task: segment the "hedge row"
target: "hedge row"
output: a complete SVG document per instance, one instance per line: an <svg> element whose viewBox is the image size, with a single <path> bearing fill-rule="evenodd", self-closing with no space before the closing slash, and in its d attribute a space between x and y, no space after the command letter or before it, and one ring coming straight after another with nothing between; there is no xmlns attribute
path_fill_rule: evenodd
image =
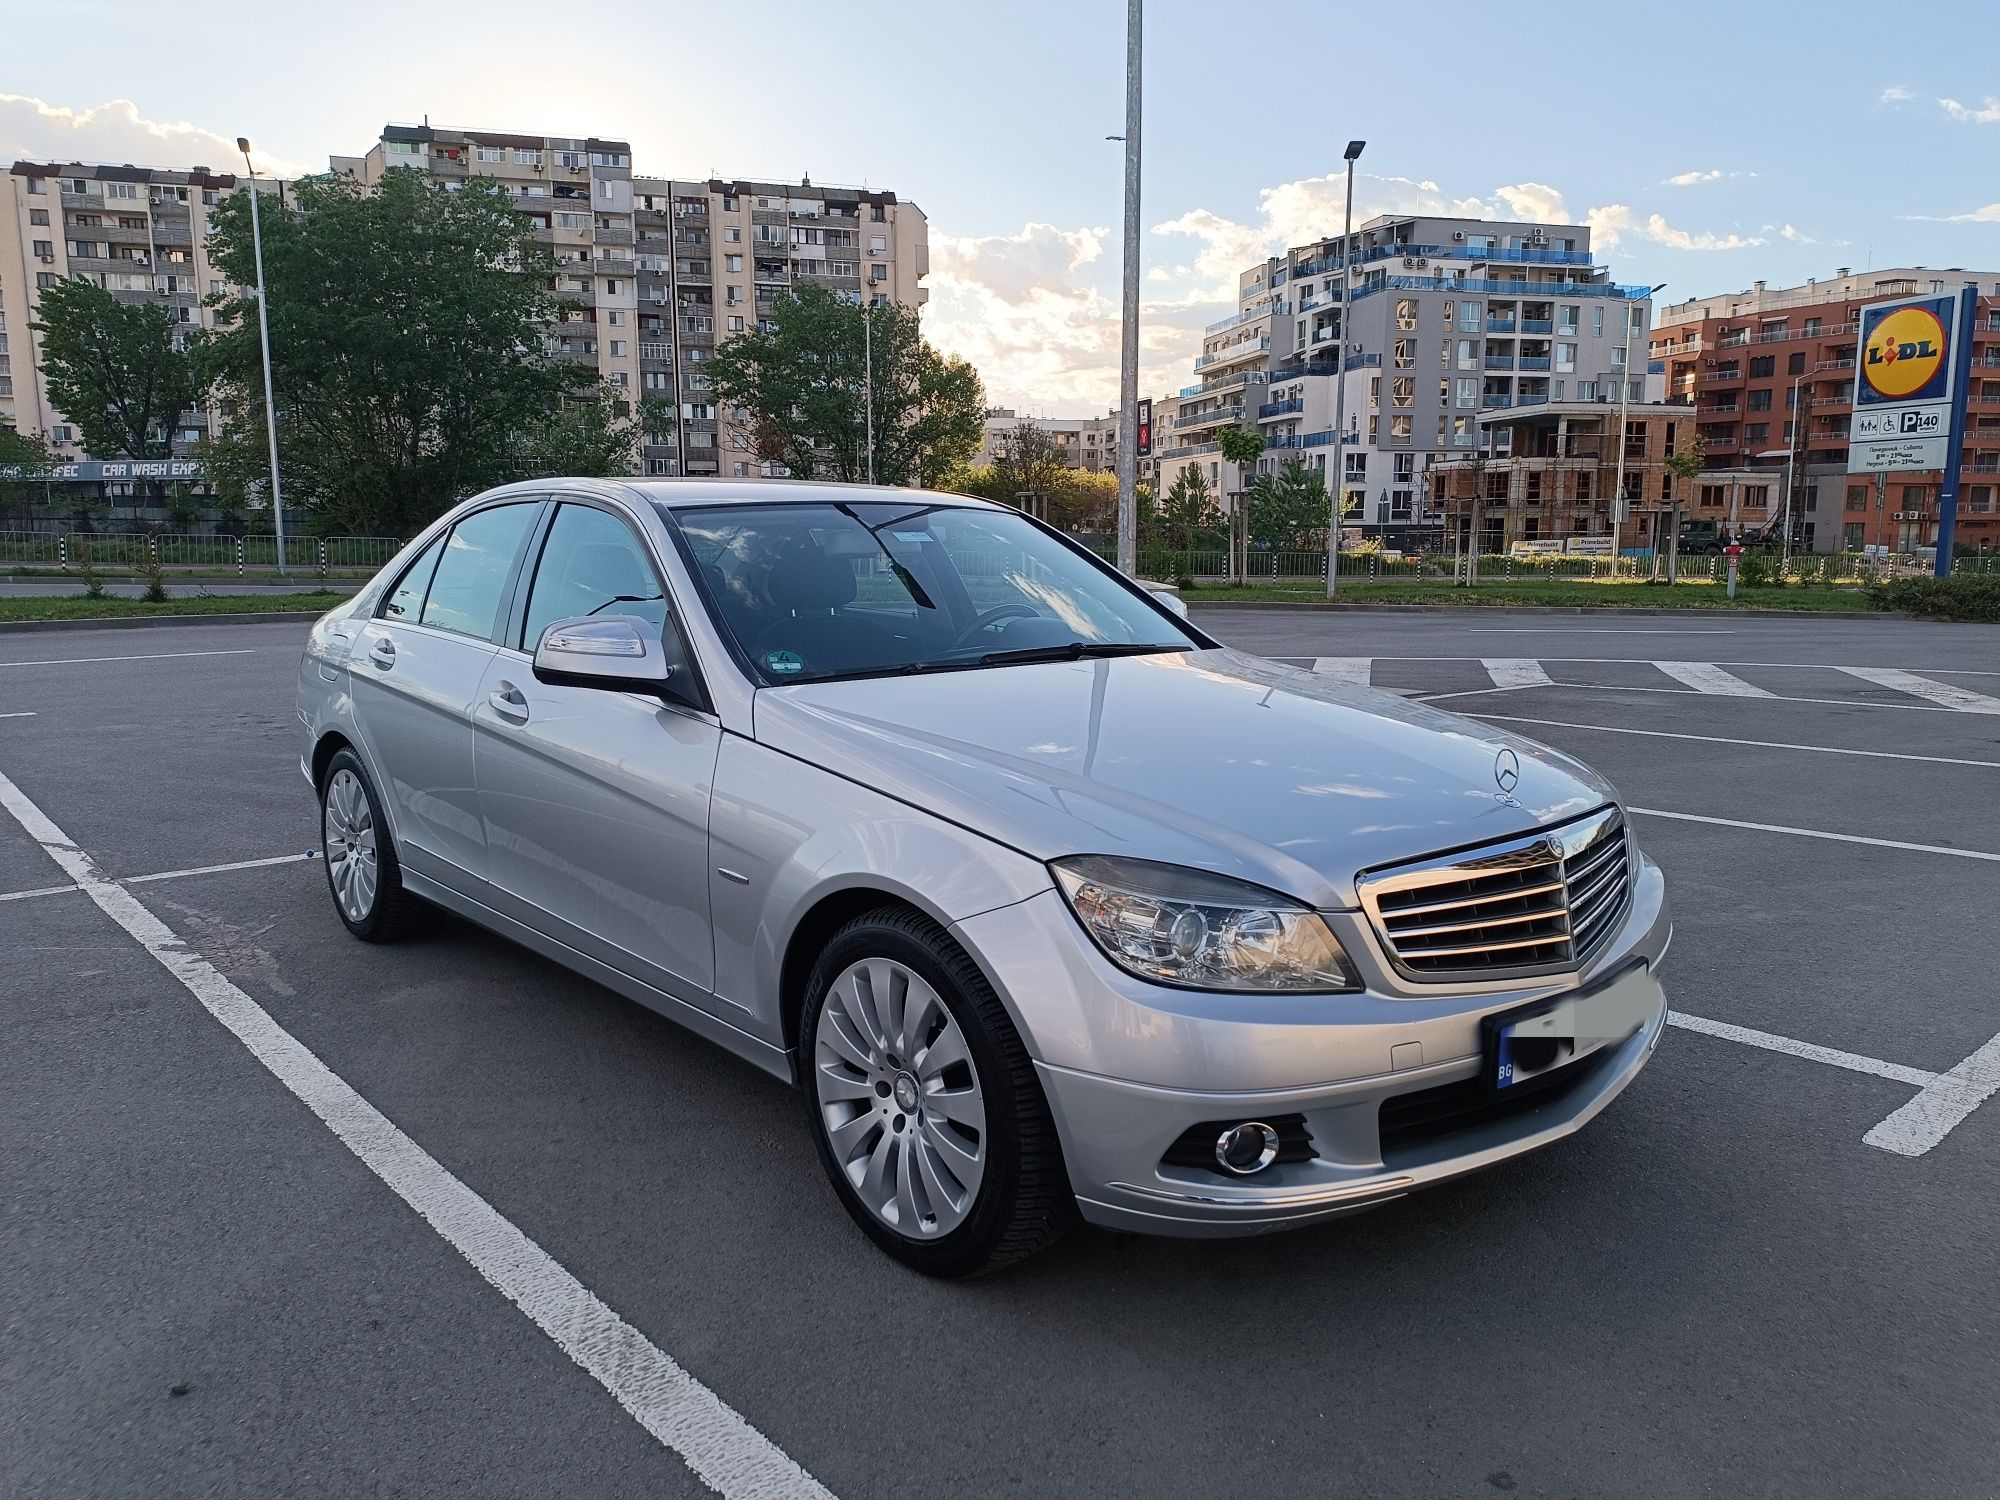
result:
<svg viewBox="0 0 2000 1500"><path fill-rule="evenodd" d="M2000 622L2000 576L1990 575L1955 575L1949 578L1921 577L1905 578L1873 586L1868 591L1875 605L1880 609L1901 610L1920 617L1959 621Z"/></svg>

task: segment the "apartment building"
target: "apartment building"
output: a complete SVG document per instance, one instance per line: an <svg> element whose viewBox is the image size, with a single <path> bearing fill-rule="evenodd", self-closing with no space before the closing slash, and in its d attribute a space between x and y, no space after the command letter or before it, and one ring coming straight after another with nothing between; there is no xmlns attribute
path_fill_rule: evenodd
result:
<svg viewBox="0 0 2000 1500"><path fill-rule="evenodd" d="M1477 449L1480 414L1561 401L1592 403L1645 398L1642 359L1651 308L1646 289L1617 285L1593 258L1589 227L1386 214L1362 224L1344 245L1339 235L1296 247L1244 270L1238 279L1238 311L1206 329L1195 384L1184 388L1161 454L1162 489L1187 463L1200 463L1215 484L1225 485L1216 437L1224 426L1254 425L1266 435L1265 471L1300 457L1360 501L1359 525L1397 546L1435 540L1441 520L1424 473L1435 464ZM1337 384L1344 385L1344 432L1333 431ZM1340 329L1340 284L1346 277L1349 328Z"/></svg>
<svg viewBox="0 0 2000 1500"><path fill-rule="evenodd" d="M1905 267L1855 273L1843 266L1832 277L1776 289L1759 280L1750 289L1664 306L1650 340L1649 358L1663 367L1666 399L1693 412L1704 459L1715 467L1781 468L1793 457L1797 492L1819 513L1810 545L1823 552L1883 544L1907 553L1934 540L1941 472L1850 476L1846 471L1860 308L1873 301L1956 292L1970 281L1980 288L1956 538L1960 546L2000 546L2000 272Z"/></svg>
<svg viewBox="0 0 2000 1500"><path fill-rule="evenodd" d="M208 257L208 212L241 185L238 176L198 167L183 171L140 167L15 161L0 186L0 425L43 437L62 459L84 458L75 426L50 400L41 371L40 336L31 329L37 291L73 276L90 279L124 302L156 305L193 330L214 316L201 299L225 288ZM170 435L175 455L186 455L213 428L214 413L191 410L183 414ZM279 184L263 182L259 190L279 192ZM105 498L124 498L116 489Z"/></svg>
<svg viewBox="0 0 2000 1500"><path fill-rule="evenodd" d="M987 411L981 447L973 462L988 465L1008 453L1020 423L1026 421L1053 439L1068 469L1115 473L1117 462L1117 438L1120 414L1115 410L1103 417L1022 417L1014 408L1000 407Z"/></svg>

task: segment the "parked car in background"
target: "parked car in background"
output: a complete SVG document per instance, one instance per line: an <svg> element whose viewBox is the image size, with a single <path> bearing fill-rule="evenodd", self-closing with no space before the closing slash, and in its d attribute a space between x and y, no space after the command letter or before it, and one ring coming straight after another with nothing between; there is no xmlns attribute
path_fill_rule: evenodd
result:
<svg viewBox="0 0 2000 1500"><path fill-rule="evenodd" d="M1075 1220L1148 1233L1222 1236L1289 1228L1386 1201L1556 1141L1583 1126L1634 1078L1660 1039L1666 1011L1656 972L1671 933L1662 881L1605 782L1567 756L1483 724L1237 653L1058 533L1008 508L945 494L801 484L570 480L511 485L457 506L313 630L298 676L303 770L321 804L329 885L338 918L364 941L403 936L431 905L447 908L634 998L797 1085L832 1189L874 1242L921 1271L962 1276L1030 1253Z"/></svg>

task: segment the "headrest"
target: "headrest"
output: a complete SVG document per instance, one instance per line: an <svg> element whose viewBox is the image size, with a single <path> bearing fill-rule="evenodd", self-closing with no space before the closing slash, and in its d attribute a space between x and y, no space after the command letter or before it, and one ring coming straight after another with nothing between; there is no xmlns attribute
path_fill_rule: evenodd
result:
<svg viewBox="0 0 2000 1500"><path fill-rule="evenodd" d="M855 597L857 587L852 559L830 556L808 545L792 550L774 566L767 581L767 592L778 607L795 611L840 608Z"/></svg>

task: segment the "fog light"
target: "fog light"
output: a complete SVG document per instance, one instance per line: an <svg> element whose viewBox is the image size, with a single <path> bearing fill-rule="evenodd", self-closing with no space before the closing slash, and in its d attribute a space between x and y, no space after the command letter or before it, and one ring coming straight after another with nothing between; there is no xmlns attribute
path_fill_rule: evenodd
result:
<svg viewBox="0 0 2000 1500"><path fill-rule="evenodd" d="M1216 1141L1215 1156L1217 1164L1231 1175L1246 1176L1262 1171L1274 1161L1279 1151L1279 1137L1274 1128L1266 1123L1253 1121L1238 1124L1222 1132Z"/></svg>

